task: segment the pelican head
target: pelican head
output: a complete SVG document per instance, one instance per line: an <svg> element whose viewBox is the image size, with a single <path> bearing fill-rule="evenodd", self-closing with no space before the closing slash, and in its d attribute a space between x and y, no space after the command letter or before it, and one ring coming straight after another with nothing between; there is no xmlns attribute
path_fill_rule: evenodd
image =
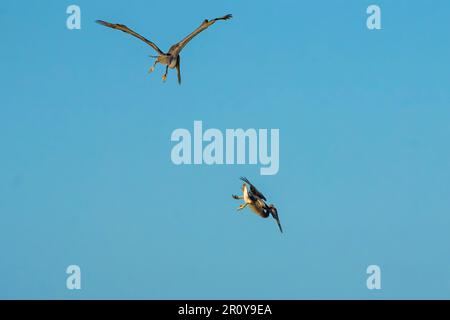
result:
<svg viewBox="0 0 450 320"><path fill-rule="evenodd" d="M277 214L277 210L275 206L272 204L268 205L268 207L269 211L273 213L273 214Z"/></svg>

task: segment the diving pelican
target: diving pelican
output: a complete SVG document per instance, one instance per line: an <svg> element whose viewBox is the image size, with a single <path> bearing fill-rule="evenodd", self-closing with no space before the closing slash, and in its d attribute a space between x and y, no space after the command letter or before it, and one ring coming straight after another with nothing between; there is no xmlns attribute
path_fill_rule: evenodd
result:
<svg viewBox="0 0 450 320"><path fill-rule="evenodd" d="M265 201L268 201L263 194L257 190L257 189L245 176L240 178L243 182L242 188L243 196L232 195L233 198L238 200L242 199L245 203L240 205L237 210L239 211L243 209L248 206L252 211L258 215L263 218L268 218L270 214L275 219L277 223L281 233L283 233L277 210L273 204L267 205Z"/></svg>
<svg viewBox="0 0 450 320"><path fill-rule="evenodd" d="M168 52L164 53L156 44L137 33L126 26L121 24L115 24L100 20L97 20L96 22L107 27L119 30L129 34L143 41L154 49L159 54L156 56L149 56L156 59L152 67L150 68L148 73L153 72L157 63L167 66L165 72L162 78L165 82L167 78L168 68L175 69L176 67L178 79L178 83L181 84L180 57L180 52L192 39L217 21L222 20L227 20L232 18L232 14L226 14L228 15L210 20L204 20L200 26L178 43L172 45Z"/></svg>

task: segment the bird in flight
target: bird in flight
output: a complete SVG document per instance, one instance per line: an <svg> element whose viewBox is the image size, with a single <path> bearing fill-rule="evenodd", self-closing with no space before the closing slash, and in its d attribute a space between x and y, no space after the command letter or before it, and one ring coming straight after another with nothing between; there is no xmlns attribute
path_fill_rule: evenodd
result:
<svg viewBox="0 0 450 320"><path fill-rule="evenodd" d="M267 205L265 201L268 201L263 194L257 190L255 186L245 177L239 178L244 182L242 188L243 196L232 195L233 198L237 200L243 199L245 203L240 205L237 210L239 211L243 209L248 206L252 211L258 215L263 218L268 218L270 214L275 219L282 234L283 232L277 210L273 204Z"/></svg>
<svg viewBox="0 0 450 320"><path fill-rule="evenodd" d="M164 53L156 44L137 33L126 26L121 24L115 24L100 20L95 21L102 25L125 32L143 41L150 46L157 52L158 56L149 56L156 59L153 65L149 70L149 73L153 72L157 64L159 63L166 66L166 70L162 77L162 81L166 81L169 67L172 69L177 68L178 83L181 84L180 57L180 52L193 38L219 20L227 20L232 18L231 13L224 16L210 20L204 20L199 27L179 42L171 46L168 52Z"/></svg>

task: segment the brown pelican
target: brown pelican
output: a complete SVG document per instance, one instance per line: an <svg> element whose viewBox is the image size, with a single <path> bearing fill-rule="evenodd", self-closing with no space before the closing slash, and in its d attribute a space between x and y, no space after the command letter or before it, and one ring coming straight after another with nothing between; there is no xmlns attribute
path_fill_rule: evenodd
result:
<svg viewBox="0 0 450 320"><path fill-rule="evenodd" d="M239 211L249 206L251 210L262 218L267 218L270 214L275 219L281 232L283 232L279 218L277 210L273 204L267 205L265 201L268 201L263 194L257 190L255 186L245 177L240 178L244 183L242 187L243 196L232 195L233 198L238 200L240 199L244 200L244 204L240 205L237 210ZM248 185L250 186L250 190L248 189Z"/></svg>
<svg viewBox="0 0 450 320"><path fill-rule="evenodd" d="M121 24L115 24L100 20L95 21L105 26L125 32L143 41L154 49L159 54L156 56L149 56L156 59L153 65L149 70L149 73L153 72L156 65L159 63L166 66L165 72L162 78L165 82L167 78L168 68L176 68L178 77L178 83L181 84L180 59L180 51L197 35L219 20L227 20L232 18L231 13L222 17L203 21L200 26L178 43L172 45L168 52L164 53L156 44L130 29L126 26Z"/></svg>

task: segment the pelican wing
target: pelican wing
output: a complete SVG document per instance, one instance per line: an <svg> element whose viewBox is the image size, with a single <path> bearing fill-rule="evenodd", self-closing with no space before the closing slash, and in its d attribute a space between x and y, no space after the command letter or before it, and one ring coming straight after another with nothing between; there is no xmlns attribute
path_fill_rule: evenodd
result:
<svg viewBox="0 0 450 320"><path fill-rule="evenodd" d="M229 14L222 17L213 19L211 20L204 20L200 26L190 34L187 36L182 40L170 48L169 53L170 54L174 56L178 55L181 51L186 45L188 43L196 36L200 33L219 20L227 20L232 18L232 14Z"/></svg>
<svg viewBox="0 0 450 320"><path fill-rule="evenodd" d="M139 34L130 29L126 26L121 24L113 24L105 21L99 20L96 21L96 22L107 27L119 30L129 34L145 42L160 54L164 54L158 47L157 45Z"/></svg>
<svg viewBox="0 0 450 320"><path fill-rule="evenodd" d="M255 186L246 178L245 177L241 177L240 179L250 185L250 190L253 195L262 199L266 201L268 201L267 200L263 194L257 190Z"/></svg>

